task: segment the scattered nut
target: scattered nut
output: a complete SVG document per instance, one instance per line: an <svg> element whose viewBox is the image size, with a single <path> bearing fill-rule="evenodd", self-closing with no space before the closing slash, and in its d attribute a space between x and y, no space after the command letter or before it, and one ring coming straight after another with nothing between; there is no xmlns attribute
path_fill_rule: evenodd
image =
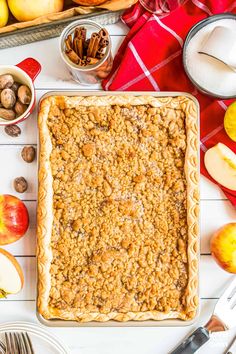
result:
<svg viewBox="0 0 236 354"><path fill-rule="evenodd" d="M18 137L21 133L21 129L16 125L9 125L4 127L6 128L4 129L6 133L7 134L12 137Z"/></svg>
<svg viewBox="0 0 236 354"><path fill-rule="evenodd" d="M22 103L18 100L17 100L15 104L14 109L18 117L19 116L21 115L27 110L28 106Z"/></svg>
<svg viewBox="0 0 236 354"><path fill-rule="evenodd" d="M14 106L16 101L16 97L14 91L9 88L5 88L7 89L3 89L1 93L1 102L4 108L9 109L10 109Z"/></svg>
<svg viewBox="0 0 236 354"><path fill-rule="evenodd" d="M18 88L19 88L21 84L18 82L14 82L12 86L11 87L11 91L12 89L15 93L16 94L17 94Z"/></svg>
<svg viewBox="0 0 236 354"><path fill-rule="evenodd" d="M36 152L35 148L32 146L25 146L22 150L21 155L24 161L28 163L29 163L33 162L35 158Z"/></svg>
<svg viewBox="0 0 236 354"><path fill-rule="evenodd" d="M0 89L8 88L12 86L14 82L13 76L9 74L2 74L4 75L0 75Z"/></svg>
<svg viewBox="0 0 236 354"><path fill-rule="evenodd" d="M28 86L24 85L21 85L18 90L18 97L21 102L21 103L26 104L30 104L32 96L31 90L30 90Z"/></svg>
<svg viewBox="0 0 236 354"><path fill-rule="evenodd" d="M13 110L2 108L0 108L0 118L7 120L11 120L15 119L16 114L15 113Z"/></svg>
<svg viewBox="0 0 236 354"><path fill-rule="evenodd" d="M27 190L28 186L28 184L24 177L18 177L16 178L15 178L14 182L14 186L15 190L19 193L23 193Z"/></svg>

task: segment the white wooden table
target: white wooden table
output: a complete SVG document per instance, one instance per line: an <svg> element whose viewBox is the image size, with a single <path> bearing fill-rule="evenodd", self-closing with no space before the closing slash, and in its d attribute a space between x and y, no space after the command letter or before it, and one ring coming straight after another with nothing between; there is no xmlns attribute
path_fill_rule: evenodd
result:
<svg viewBox="0 0 236 354"><path fill-rule="evenodd" d="M144 328L51 328L47 329L59 336L71 349L74 354L166 354L180 342L182 338L199 325L204 323L212 312L215 303L231 276L219 268L209 254L209 241L212 234L219 226L231 221L236 221L236 211L217 187L202 177L201 182L201 242L200 285L201 309L199 318L194 325L190 327L166 328L162 327ZM20 158L20 151L25 144L37 145L36 111L28 120L20 124L23 133L18 138L12 138L5 134L4 129L0 127L0 193L16 195L24 200L30 215L30 227L25 237L19 241L5 248L15 255L23 268L25 276L25 287L17 296L10 296L5 300L0 300L0 323L20 320L38 322L35 312L36 306L35 300L36 296L36 277L35 273L36 265L35 253L37 180L36 161L29 165ZM38 100L46 92L50 90L74 89L81 90L95 89L80 86L72 81L60 57L58 50L58 38L14 48L0 50L0 64L15 64L28 57L36 58L42 64L42 71L35 82ZM212 341L199 351L199 354L221 354L225 352L226 347L236 334L236 329L229 332L213 335ZM114 53L124 37L128 29L121 23L106 27L112 36ZM15 192L12 186L13 178L23 176L29 181L29 188L26 193L20 195Z"/></svg>

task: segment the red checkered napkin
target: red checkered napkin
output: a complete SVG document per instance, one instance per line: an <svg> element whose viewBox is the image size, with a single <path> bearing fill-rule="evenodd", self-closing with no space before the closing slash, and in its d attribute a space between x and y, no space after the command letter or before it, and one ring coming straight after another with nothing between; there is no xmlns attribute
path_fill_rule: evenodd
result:
<svg viewBox="0 0 236 354"><path fill-rule="evenodd" d="M187 77L184 71L182 63L182 47L186 36L191 27L201 20L213 14L225 12L232 12L236 13L236 1L228 0L186 0L180 7L178 0L159 0L160 8L164 8L162 16L157 16L147 11L138 3L124 14L122 19L131 29L119 49L114 61L113 69L108 78L103 81L103 89L108 90L133 91L182 91L194 94L200 103L201 113L201 173L214 182L206 171L204 164L204 154L206 150L219 142L224 143L236 153L236 143L229 139L224 130L223 125L223 120L225 111L230 101L223 101L210 98L198 92ZM220 186L233 205L236 206L236 192L232 191Z"/></svg>

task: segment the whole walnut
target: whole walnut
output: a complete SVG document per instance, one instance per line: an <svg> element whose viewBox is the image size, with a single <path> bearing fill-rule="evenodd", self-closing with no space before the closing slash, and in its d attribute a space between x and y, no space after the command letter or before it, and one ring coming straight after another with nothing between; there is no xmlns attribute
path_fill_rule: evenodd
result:
<svg viewBox="0 0 236 354"><path fill-rule="evenodd" d="M15 81L11 87L11 91L12 89L15 93L16 94L17 94L18 88L22 85L20 83Z"/></svg>
<svg viewBox="0 0 236 354"><path fill-rule="evenodd" d="M25 178L23 177L19 177L15 178L14 182L14 186L15 190L19 193L23 193L27 190L28 186L28 184Z"/></svg>
<svg viewBox="0 0 236 354"><path fill-rule="evenodd" d="M21 155L22 157L25 162L30 163L34 161L36 155L36 151L34 147L32 146L25 146L22 150Z"/></svg>
<svg viewBox="0 0 236 354"><path fill-rule="evenodd" d="M6 133L7 134L12 137L17 137L21 134L21 130L20 127L19 127L16 125L8 125L7 127L6 125L4 129Z"/></svg>
<svg viewBox="0 0 236 354"><path fill-rule="evenodd" d="M29 105L31 101L32 97L32 95L31 91L28 86L24 85L21 85L18 90L17 92L18 98L19 99L21 103Z"/></svg>
<svg viewBox="0 0 236 354"><path fill-rule="evenodd" d="M1 75L0 76L0 89L8 88L12 86L14 82L14 79L12 75L10 74L3 74Z"/></svg>
<svg viewBox="0 0 236 354"><path fill-rule="evenodd" d="M25 105L18 100L17 100L15 104L14 109L18 117L19 116L20 116L27 110L28 106L26 105Z"/></svg>
<svg viewBox="0 0 236 354"><path fill-rule="evenodd" d="M1 104L2 104L4 108L8 109L12 109L15 104L16 100L16 96L14 92L14 91L9 88L5 88L7 89L3 89L0 96L1 100Z"/></svg>
<svg viewBox="0 0 236 354"><path fill-rule="evenodd" d="M0 118L7 120L11 120L15 119L16 114L15 113L13 110L2 108L0 108Z"/></svg>

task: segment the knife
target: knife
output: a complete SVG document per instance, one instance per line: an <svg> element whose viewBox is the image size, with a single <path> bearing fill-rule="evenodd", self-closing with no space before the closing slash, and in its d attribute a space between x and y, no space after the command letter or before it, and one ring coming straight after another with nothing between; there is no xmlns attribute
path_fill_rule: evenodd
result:
<svg viewBox="0 0 236 354"><path fill-rule="evenodd" d="M227 351L226 354L236 354L236 337L235 337L232 344L231 345Z"/></svg>

